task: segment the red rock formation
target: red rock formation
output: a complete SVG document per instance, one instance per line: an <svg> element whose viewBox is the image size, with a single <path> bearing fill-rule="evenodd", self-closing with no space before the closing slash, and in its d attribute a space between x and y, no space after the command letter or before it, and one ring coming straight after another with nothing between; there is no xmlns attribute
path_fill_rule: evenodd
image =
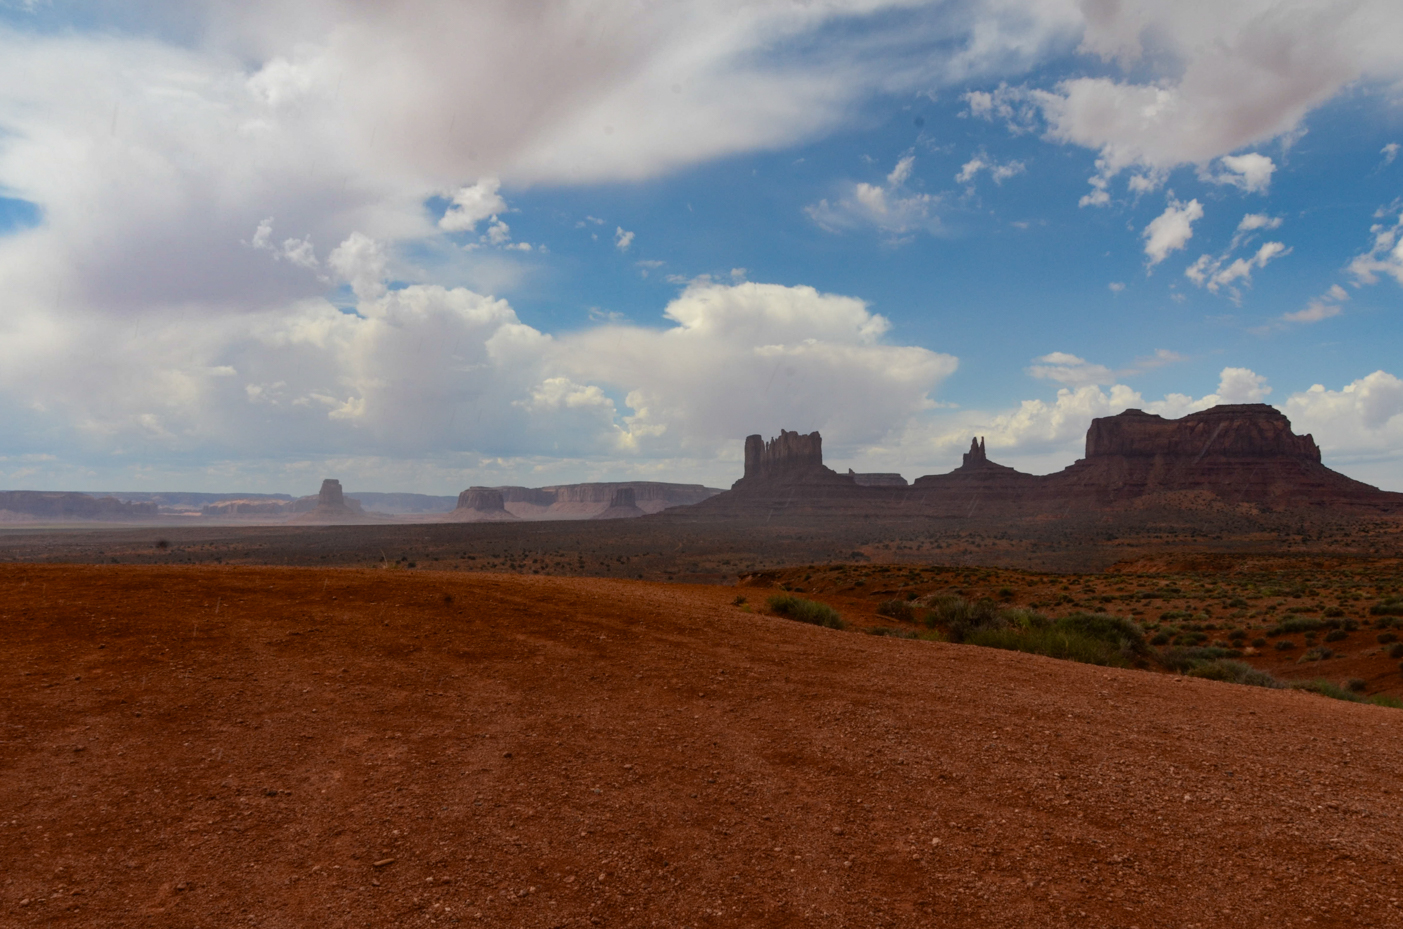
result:
<svg viewBox="0 0 1403 929"><path fill-rule="evenodd" d="M460 492L455 510L444 516L444 521L455 522L488 522L517 520L516 516L506 510L504 504L504 495L498 490L494 488L475 486Z"/></svg>
<svg viewBox="0 0 1403 929"><path fill-rule="evenodd" d="M647 515L642 509L637 506L633 487L619 487L615 491L608 508L594 517L594 519L610 519L635 518Z"/></svg>
<svg viewBox="0 0 1403 929"><path fill-rule="evenodd" d="M122 502L112 497L95 497L88 494L74 492L0 491L0 511L50 519L66 520L72 519L137 520L157 517L157 504L142 502Z"/></svg>
<svg viewBox="0 0 1403 929"><path fill-rule="evenodd" d="M376 517L366 514L358 500L344 497L340 482L336 479L325 479L316 498L316 504L314 508L293 518L290 522L332 524L370 522L375 521ZM301 507L308 498L302 498L290 504L288 508L295 511Z"/></svg>
<svg viewBox="0 0 1403 929"><path fill-rule="evenodd" d="M1061 472L1043 478L1041 492L1054 496L1087 499L1103 505L1165 493L1207 490L1225 502L1258 504L1274 508L1310 506L1355 506L1395 508L1403 503L1403 495L1387 493L1326 468L1311 435L1295 436L1287 416L1267 404L1220 405L1173 421L1135 409L1093 421L1086 437L1086 457Z"/></svg>
<svg viewBox="0 0 1403 929"><path fill-rule="evenodd" d="M842 477L823 465L820 433L816 431L807 435L781 430L780 436L765 443L760 435L747 436L745 447L745 470L742 480L767 481L805 481L820 476L842 479Z"/></svg>

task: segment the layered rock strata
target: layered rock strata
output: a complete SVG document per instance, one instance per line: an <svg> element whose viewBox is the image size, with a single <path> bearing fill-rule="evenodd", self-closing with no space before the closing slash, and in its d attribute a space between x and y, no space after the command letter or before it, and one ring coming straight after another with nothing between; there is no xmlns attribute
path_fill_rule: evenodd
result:
<svg viewBox="0 0 1403 929"><path fill-rule="evenodd" d="M592 518L597 519L612 519L635 518L646 515L644 511L636 505L635 490L630 487L622 487L615 490L607 509Z"/></svg>
<svg viewBox="0 0 1403 929"><path fill-rule="evenodd" d="M504 496L498 489L485 487L470 487L459 495L456 509L442 518L446 521L455 522L477 522L514 521L518 518L504 508Z"/></svg>

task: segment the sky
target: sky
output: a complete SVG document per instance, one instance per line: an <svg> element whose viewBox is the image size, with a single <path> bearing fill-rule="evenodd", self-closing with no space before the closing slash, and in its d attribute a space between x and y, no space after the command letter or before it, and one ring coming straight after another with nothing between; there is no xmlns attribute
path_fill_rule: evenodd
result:
<svg viewBox="0 0 1403 929"><path fill-rule="evenodd" d="M1080 458L1089 421L1134 407L1173 418L1220 403L1270 402L1316 440L1331 468L1403 492L1403 5L1394 0L944 0L122 0L0 0L0 488L311 493L329 475L353 490L452 494L469 486L653 479L727 486L739 476L745 435L821 430L829 466L916 476L951 470L977 434L995 461L1041 474Z"/></svg>

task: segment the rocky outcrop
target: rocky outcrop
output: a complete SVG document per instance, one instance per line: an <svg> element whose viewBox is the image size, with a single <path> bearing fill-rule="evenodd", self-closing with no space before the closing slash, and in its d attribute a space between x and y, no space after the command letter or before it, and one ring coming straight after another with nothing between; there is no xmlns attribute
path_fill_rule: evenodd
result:
<svg viewBox="0 0 1403 929"><path fill-rule="evenodd" d="M900 487L860 485L852 474L839 474L823 464L821 435L816 431L806 435L782 429L779 436L767 442L756 434L745 439L744 474L728 491L688 509L687 515L753 515L759 513L787 512L796 514L831 512L860 512L865 507L881 507Z"/></svg>
<svg viewBox="0 0 1403 929"><path fill-rule="evenodd" d="M224 518L259 516L282 516L288 514L290 504L275 500L243 499L233 499L205 505L200 510L201 516Z"/></svg>
<svg viewBox="0 0 1403 929"><path fill-rule="evenodd" d="M1086 437L1086 457L1060 472L1039 477L990 461L983 438L974 438L959 467L948 473L919 477L911 486L864 484L855 472L841 477L823 466L818 433L805 436L785 431L769 444L754 435L746 439L745 474L728 492L678 515L772 516L778 512L859 516L898 515L952 518L1057 516L1098 508L1201 505L1205 499L1277 509L1317 506L1403 513L1403 494L1384 492L1327 468L1311 435L1295 435L1285 414L1265 404L1222 405L1174 420L1136 410L1093 420Z"/></svg>
<svg viewBox="0 0 1403 929"><path fill-rule="evenodd" d="M908 483L900 473L857 473L849 468L848 475L858 486L907 487Z"/></svg>
<svg viewBox="0 0 1403 929"><path fill-rule="evenodd" d="M309 523L332 524L374 522L375 517L365 513L359 501L345 497L339 479L324 479L313 508L294 517L290 522L295 523ZM290 505L290 509L297 509L309 498L303 498Z"/></svg>
<svg viewBox="0 0 1403 929"><path fill-rule="evenodd" d="M745 441L744 474L735 486L739 487L742 483L757 484L781 482L786 483L855 483L823 465L821 434L816 431L806 435L781 429L780 436L767 442L759 435L748 436Z"/></svg>
<svg viewBox="0 0 1403 929"><path fill-rule="evenodd" d="M1173 420L1134 409L1092 421L1086 437L1086 456L1061 472L1045 477L1046 490L1061 497L1087 499L1105 505L1156 495L1206 491L1226 502L1258 504L1273 508L1308 506L1358 506L1391 508L1403 503L1403 495L1387 493L1338 473L1321 464L1321 454L1311 435L1296 436L1286 415L1266 404L1222 405Z"/></svg>
<svg viewBox="0 0 1403 929"><path fill-rule="evenodd" d="M1086 460L1111 457L1136 458L1156 457L1198 461L1206 457L1237 459L1296 459L1317 463L1321 461L1320 452L1311 435L1298 436L1293 433L1289 419L1275 408L1265 404L1222 405L1175 420L1168 419L1136 409L1129 409L1117 415L1093 420L1086 437Z"/></svg>
<svg viewBox="0 0 1403 929"><path fill-rule="evenodd" d="M444 517L445 522L477 522L514 521L518 518L506 510L504 504L504 495L497 489L486 487L470 487L459 495L456 508Z"/></svg>
<svg viewBox="0 0 1403 929"><path fill-rule="evenodd" d="M67 520L125 520L136 521L154 518L159 514L157 504L147 502L123 502L111 497L97 497L87 494L74 492L0 491L0 511L44 519Z"/></svg>
<svg viewBox="0 0 1403 929"><path fill-rule="evenodd" d="M592 518L597 519L612 519L635 518L647 515L644 511L636 505L635 492L632 487L621 487L615 490L607 509Z"/></svg>
<svg viewBox="0 0 1403 929"><path fill-rule="evenodd" d="M668 508L695 504L719 493L717 489L695 484L679 484L663 482L633 481L629 482L597 482L557 485L538 488L500 487L507 511L523 519L542 520L592 519L609 509L618 490L627 488L634 493L634 505L645 515L659 512Z"/></svg>

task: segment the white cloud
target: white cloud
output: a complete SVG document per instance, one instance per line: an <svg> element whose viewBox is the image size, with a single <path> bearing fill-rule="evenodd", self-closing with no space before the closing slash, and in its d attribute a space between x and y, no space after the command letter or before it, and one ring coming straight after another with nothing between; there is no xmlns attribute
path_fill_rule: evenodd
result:
<svg viewBox="0 0 1403 929"><path fill-rule="evenodd" d="M1027 167L1022 161L1012 160L1001 163L984 153L976 155L963 165L960 171L955 177L956 182L962 184L971 184L980 172L987 171L996 184L1001 184L1005 180L1023 173Z"/></svg>
<svg viewBox="0 0 1403 929"><path fill-rule="evenodd" d="M1112 282L1108 284L1108 289L1113 293L1122 293L1125 289L1125 284L1122 282Z"/></svg>
<svg viewBox="0 0 1403 929"><path fill-rule="evenodd" d="M1403 73L1403 51L1391 38L1403 30L1403 7L1392 0L1364 0L1346 5L1330 2L1285 3L1278 0L1243 0L1229 4L1166 3L1155 0L1125 0L1114 3L1078 4L1085 19L1081 49L1129 70L1148 72L1140 81L1107 76L1071 78L1050 89L1022 88L969 101L972 112L1010 120L1020 132L1028 127L1027 106L1035 106L1046 122L1049 138L1097 150L1099 157L1092 190L1082 201L1090 206L1110 202L1109 181L1127 169L1162 171L1185 165L1205 166L1222 157L1226 172L1216 176L1245 190L1265 190L1271 176L1263 155L1231 156L1232 152L1299 133L1305 115L1356 81L1395 82Z"/></svg>
<svg viewBox="0 0 1403 929"><path fill-rule="evenodd" d="M1054 400L1023 400L1016 409L991 412L965 411L946 416L934 423L932 433L921 438L933 455L948 459L968 446L970 435L984 436L992 458L1036 473L1059 469L1080 456L1091 419L1117 414L1132 407L1169 418L1176 418L1220 404L1261 402L1271 391L1264 378L1245 368L1223 368L1217 391L1197 399L1187 394L1172 393L1159 400L1147 401L1139 392L1124 384L1115 383L1106 388L1090 383L1060 388ZM1076 357L1056 353L1050 357L1085 363Z"/></svg>
<svg viewBox="0 0 1403 929"><path fill-rule="evenodd" d="M886 183L877 185L860 182L851 185L843 196L832 204L827 198L805 208L805 213L822 228L831 232L855 228L875 228L887 234L889 241L904 241L904 237L918 230L934 231L940 227L935 210L940 201L938 196L910 191L906 185L911 176L915 161L914 155L907 155L900 159L886 178Z"/></svg>
<svg viewBox="0 0 1403 929"><path fill-rule="evenodd" d="M1341 304L1349 299L1348 293L1336 283L1330 287L1326 293L1309 301L1304 309L1283 314L1280 318L1281 323L1311 324L1340 315L1343 311Z"/></svg>
<svg viewBox="0 0 1403 929"><path fill-rule="evenodd" d="M631 231L626 231L621 227L617 227L615 235L615 243L618 250L624 252L629 249L635 237L635 233Z"/></svg>
<svg viewBox="0 0 1403 929"><path fill-rule="evenodd" d="M1265 193L1270 185L1271 178L1275 170L1275 165L1271 158L1257 153L1248 153L1240 156L1223 156L1219 161L1225 170L1215 174L1208 172L1201 173L1202 178L1216 184L1236 186L1245 192L1254 193Z"/></svg>
<svg viewBox="0 0 1403 929"><path fill-rule="evenodd" d="M1291 395L1282 406L1296 433L1311 433L1320 447L1327 464L1345 464L1350 475L1390 490L1403 491L1403 472L1399 466L1403 461L1403 380L1387 372L1380 370L1345 385L1341 390L1329 390L1319 384Z"/></svg>
<svg viewBox="0 0 1403 929"><path fill-rule="evenodd" d="M1054 352L1035 359L1035 364L1026 370L1029 375L1036 378L1053 380L1057 382L1077 387L1090 384L1101 384L1110 383L1116 376L1114 372L1102 365L1090 363L1075 355L1059 352Z"/></svg>
<svg viewBox="0 0 1403 929"><path fill-rule="evenodd" d="M388 258L382 244L359 232L354 232L328 256L328 264L336 273L341 281L350 284L357 298L362 301L372 301L383 295L386 289L384 281Z"/></svg>
<svg viewBox="0 0 1403 929"><path fill-rule="evenodd" d="M499 193L500 181L496 178L481 178L476 184L459 188L451 195L451 204L439 221L438 226L443 230L452 232L475 231L477 223L507 211L508 205Z"/></svg>
<svg viewBox="0 0 1403 929"><path fill-rule="evenodd" d="M1384 165L1391 165L1398 156L1400 151L1400 147L1399 143L1393 142L1387 144L1382 148L1380 153L1384 156Z"/></svg>
<svg viewBox="0 0 1403 929"><path fill-rule="evenodd" d="M1198 286L1206 286L1208 290L1215 293L1221 288L1227 287L1234 300L1240 300L1240 288L1251 284L1252 270L1263 268L1274 259L1289 254L1292 250L1280 242L1264 242L1254 254L1246 258L1239 257L1228 262L1229 252L1216 257L1203 255L1184 271L1186 275Z"/></svg>
<svg viewBox="0 0 1403 929"><path fill-rule="evenodd" d="M354 315L318 298L214 321L183 318L178 310L143 319L140 329L102 319L56 332L31 316L10 317L0 347L0 417L17 404L44 403L52 415L77 424L84 445L112 450L139 442L144 454L233 455L253 461L292 456L378 456L381 460L466 454L521 459L537 456L616 460L622 470L637 460L714 463L745 435L758 429L819 428L834 449L876 441L932 407L931 394L958 364L954 358L917 347L887 344L888 322L857 299L775 284L696 282L667 306L662 327L631 325L606 316L594 327L553 338L521 322L508 303L460 289L417 284L389 291L372 275L383 256L374 239L351 235L327 263L361 295Z"/></svg>
<svg viewBox="0 0 1403 929"><path fill-rule="evenodd" d="M1261 229L1273 230L1280 227L1283 221L1280 217L1274 217L1264 214L1249 214L1244 215L1237 228L1237 233L1241 234Z"/></svg>
<svg viewBox="0 0 1403 929"><path fill-rule="evenodd" d="M1186 204L1171 198L1170 202L1163 213L1148 224L1142 234L1145 241L1144 252L1149 258L1148 267L1153 267L1167 258L1170 252L1183 248L1192 237L1192 224L1203 216L1203 208L1195 198Z"/></svg>
<svg viewBox="0 0 1403 929"><path fill-rule="evenodd" d="M1403 284L1403 206L1396 202L1389 207L1376 212L1376 218L1386 219L1393 213L1393 223L1383 222L1373 224L1370 228L1373 239L1370 250L1355 257L1348 266L1348 270L1359 284L1375 284L1380 273L1393 277L1398 283Z"/></svg>

